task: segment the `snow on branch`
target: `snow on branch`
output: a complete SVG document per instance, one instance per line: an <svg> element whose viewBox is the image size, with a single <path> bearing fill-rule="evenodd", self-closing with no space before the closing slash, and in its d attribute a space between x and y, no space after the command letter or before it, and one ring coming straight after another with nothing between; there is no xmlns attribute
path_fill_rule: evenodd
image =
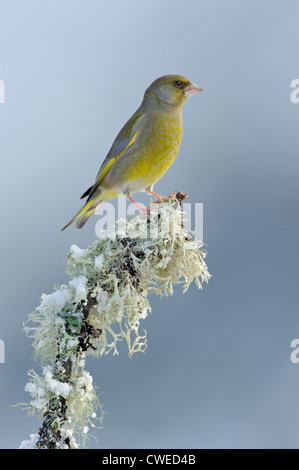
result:
<svg viewBox="0 0 299 470"><path fill-rule="evenodd" d="M68 254L67 271L71 279L68 283L57 286L52 294L42 295L39 307L31 314L25 325L25 332L33 338L34 356L41 362L42 372L39 376L34 370L29 371L29 380L24 389L30 393L32 399L28 407L30 413L42 417L43 421L38 433L30 435L30 441L22 441L21 448L75 448L85 444L86 438L102 421L102 409L95 391L91 375L85 369L86 354L101 356L109 353L118 354L118 342L126 340L130 358L137 352L145 352L147 344L145 330L140 331L140 323L151 311L147 294L171 295L175 284L182 284L184 293L194 280L200 290L203 282L208 282L210 275L204 260L206 253L201 242L195 240L184 228L180 203L186 195L179 193L168 198L149 214L139 213L130 219L117 221L114 232L108 232L85 250L72 245Z"/></svg>

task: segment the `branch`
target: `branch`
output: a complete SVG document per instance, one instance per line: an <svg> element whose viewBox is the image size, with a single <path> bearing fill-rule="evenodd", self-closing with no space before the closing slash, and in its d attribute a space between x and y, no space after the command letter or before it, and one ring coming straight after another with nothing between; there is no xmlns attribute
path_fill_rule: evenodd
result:
<svg viewBox="0 0 299 470"><path fill-rule="evenodd" d="M140 321L146 318L151 310L147 294L172 295L174 284L183 284L183 292L187 290L191 282L195 281L198 287L202 289L202 282L208 282L210 275L204 260L206 253L201 243L195 240L184 228L180 203L186 196L178 192L168 198L149 214L139 213L129 220L122 221L117 222L114 233L107 233L83 251L73 244L68 255L67 270L71 280L55 289L51 295L42 295L40 306L30 315L25 327L27 334L32 337L35 356L41 363L43 370L41 376L32 370L28 372L30 379L25 388L31 395L30 412L44 418L38 434L31 435L31 441L23 441L20 447L55 448L76 448L85 443L89 430L102 423L102 409L94 389L91 376L85 369L86 353L101 356L109 353L118 354L117 346L119 341L126 340L130 357L137 352L146 352L146 332L139 334Z"/></svg>

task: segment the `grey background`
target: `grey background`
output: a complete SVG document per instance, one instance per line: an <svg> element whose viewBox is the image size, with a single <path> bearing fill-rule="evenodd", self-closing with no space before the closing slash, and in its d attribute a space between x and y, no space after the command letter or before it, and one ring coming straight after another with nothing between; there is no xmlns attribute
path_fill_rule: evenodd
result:
<svg viewBox="0 0 299 470"><path fill-rule="evenodd" d="M190 98L184 106L184 136L178 160L155 188L164 195L178 188L189 193L189 202L204 202L204 237L208 252L207 262L213 278L200 293L193 285L184 296L178 286L173 297L165 299L151 298L153 313L142 325L148 332L147 354L136 354L130 361L124 344L120 356L88 360L87 368L92 374L105 409L104 428L96 433L98 441L90 440L89 447L116 448L254 448L267 447L299 448L299 366L290 361L290 341L299 336L298 307L298 169L298 138L299 106L290 102L290 82L298 77L299 5L295 0L200 1L154 0L146 1L0 0L0 77L6 84L6 103L0 105L1 204L1 319L0 338L5 341L6 363L0 365L0 448L15 448L37 430L40 422L10 404L29 401L29 395L23 391L29 369L39 367L32 359L32 346L22 331L22 323L38 304L41 293L51 293L54 285L67 281L64 260L71 244L86 248L95 238L94 229L96 217L80 232L72 228L62 234L58 231L80 207L79 196L94 180L97 171L119 129L139 105L146 87L158 76L169 73L183 74L204 89L204 93Z"/></svg>

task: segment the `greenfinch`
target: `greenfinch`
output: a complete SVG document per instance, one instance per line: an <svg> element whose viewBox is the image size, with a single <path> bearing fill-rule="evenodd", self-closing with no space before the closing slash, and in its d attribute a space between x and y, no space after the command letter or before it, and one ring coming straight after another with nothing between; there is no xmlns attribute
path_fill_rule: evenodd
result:
<svg viewBox="0 0 299 470"><path fill-rule="evenodd" d="M88 197L86 203L83 207L62 230L68 227L76 221L76 228L81 229L96 209L98 205L120 195L125 195L140 208L131 195L136 192L145 190L159 199L163 197L153 191L154 184L165 174L174 161L178 153L182 138L183 127L182 114L182 108L186 98L203 90L181 75L166 75L155 80L145 91L143 100L140 106L119 132L100 168L94 184L80 198Z"/></svg>

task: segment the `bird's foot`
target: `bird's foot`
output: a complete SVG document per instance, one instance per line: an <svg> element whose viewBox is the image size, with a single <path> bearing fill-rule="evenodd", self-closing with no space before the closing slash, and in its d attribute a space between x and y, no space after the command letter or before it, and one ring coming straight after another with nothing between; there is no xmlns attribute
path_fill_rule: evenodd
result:
<svg viewBox="0 0 299 470"><path fill-rule="evenodd" d="M130 196L128 196L128 198L131 202L135 204L138 209L140 213L147 214L151 213L149 212L151 211L160 209L159 208L159 204L157 203L151 203L148 207L144 207L139 204ZM167 198L163 198L165 197L157 194L158 193L151 192L151 194L155 196L161 202Z"/></svg>
<svg viewBox="0 0 299 470"><path fill-rule="evenodd" d="M149 193L156 197L159 201L158 203L152 203L147 207L142 206L139 204L129 195L128 198L131 202L135 204L138 209L140 213L146 214L148 215L152 211L159 210L160 206L159 202L167 201L168 199L173 198L175 197L178 202L180 203L189 195L186 193L182 193L178 190L176 190L167 197L162 196L152 191Z"/></svg>
<svg viewBox="0 0 299 470"><path fill-rule="evenodd" d="M153 191L149 191L149 195L150 194L156 197L158 200L162 201L166 198L164 196L160 195Z"/></svg>

